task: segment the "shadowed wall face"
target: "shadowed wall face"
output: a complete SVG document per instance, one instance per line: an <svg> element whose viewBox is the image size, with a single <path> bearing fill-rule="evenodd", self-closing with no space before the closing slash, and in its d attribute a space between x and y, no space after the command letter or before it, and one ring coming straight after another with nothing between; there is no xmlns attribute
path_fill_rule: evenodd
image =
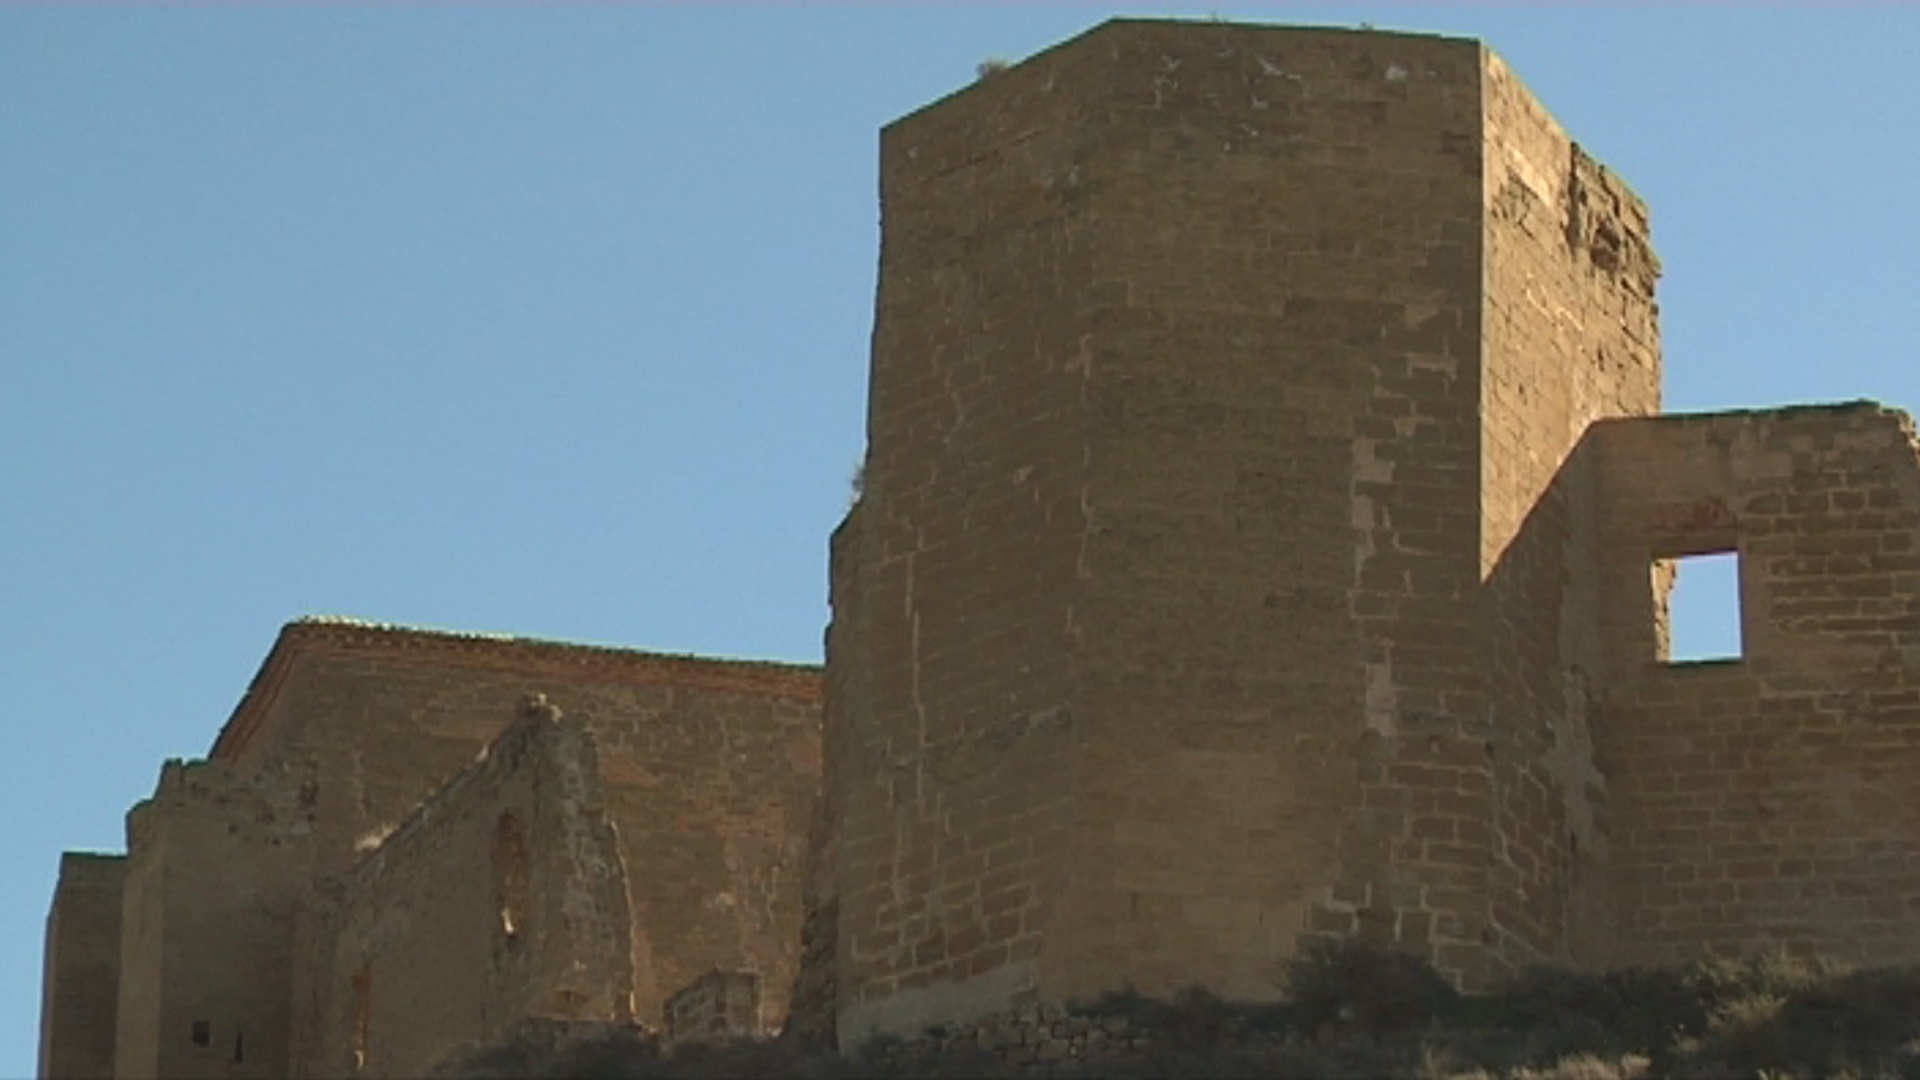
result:
<svg viewBox="0 0 1920 1080"><path fill-rule="evenodd" d="M1487 52L1483 69L1483 352L1479 441L1480 568L1486 624L1475 636L1488 689L1485 730L1456 746L1486 786L1490 817L1430 823L1415 840L1426 853L1480 846L1489 832L1497 839L1482 855L1489 907L1483 924L1464 926L1466 942L1487 935L1489 974L1513 972L1540 961L1596 966L1610 954L1613 930L1607 908L1609 788L1593 761L1595 680L1602 666L1592 507L1575 450L1592 424L1610 417L1651 415L1660 408L1661 358L1654 290L1659 267L1650 247L1647 209L1625 185L1581 150L1497 57Z"/></svg>
<svg viewBox="0 0 1920 1080"><path fill-rule="evenodd" d="M67 853L62 857L58 881L47 924L38 1075L49 1080L86 1080L113 1075L120 958L121 904L127 859L123 856Z"/></svg>
<svg viewBox="0 0 1920 1080"><path fill-rule="evenodd" d="M278 772L247 773L226 762L174 763L165 764L153 798L137 806L128 816L129 854L124 885L115 1075L124 1078L181 1077L283 1077L288 1074L290 975L293 965L292 932L306 887L312 819L311 786Z"/></svg>
<svg viewBox="0 0 1920 1080"><path fill-rule="evenodd" d="M784 1017L798 962L801 931L800 886L808 823L817 794L820 763L820 714L817 675L807 671L804 683L730 687L673 686L629 691L610 709L570 688L560 698L579 701L580 718L600 744L608 817L617 824L632 880L637 1015L650 1024L660 1024L666 997L715 968L756 972L766 990L759 1001L761 1027L775 1031Z"/></svg>

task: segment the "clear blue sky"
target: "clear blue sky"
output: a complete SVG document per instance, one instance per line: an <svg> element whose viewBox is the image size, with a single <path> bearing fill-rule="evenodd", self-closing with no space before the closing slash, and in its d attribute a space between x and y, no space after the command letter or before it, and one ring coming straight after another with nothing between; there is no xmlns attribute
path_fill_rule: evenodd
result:
<svg viewBox="0 0 1920 1080"><path fill-rule="evenodd" d="M713 9L614 4L470 7L0 6L0 686L11 705L0 771L0 971L0 1078L34 1069L43 919L61 849L120 850L125 808L151 791L162 758L203 754L284 622L307 612L726 655L818 660L825 611L825 536L845 507L863 438L864 378L877 250L876 131L886 121L970 82L981 59L1023 57L1118 13L1357 25L1480 36L1501 52L1569 130L1652 203L1671 408L1697 409L1864 397L1920 407L1920 353L1912 340L1919 262L1920 8L1561 7L1378 4L1311 8L1224 4L1121 11L1077 4Z"/></svg>

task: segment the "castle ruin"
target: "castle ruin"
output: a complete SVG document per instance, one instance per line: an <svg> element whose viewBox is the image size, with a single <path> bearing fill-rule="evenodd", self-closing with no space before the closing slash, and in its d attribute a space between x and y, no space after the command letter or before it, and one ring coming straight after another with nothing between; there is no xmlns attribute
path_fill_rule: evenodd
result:
<svg viewBox="0 0 1920 1080"><path fill-rule="evenodd" d="M319 621L289 624L205 762L167 764L154 797L129 814L127 856L67 855L49 919L42 1076L407 1076L528 1016L637 1021L674 1030L786 1030L853 1043L1130 986L1155 996L1196 984L1233 999L1275 998L1284 964L1314 937L1354 937L1422 955L1468 989L1541 961L1592 969L1785 947L1845 961L1920 961L1920 598L1920 447L1908 416L1870 404L1662 416L1654 259L1644 205L1568 136L1478 41L1386 33L1124 20L1108 23L890 125L881 137L883 236L863 493L830 542L832 612L825 671ZM1676 562L1712 552L1738 555L1742 652L1726 662L1671 663L1666 612Z"/></svg>

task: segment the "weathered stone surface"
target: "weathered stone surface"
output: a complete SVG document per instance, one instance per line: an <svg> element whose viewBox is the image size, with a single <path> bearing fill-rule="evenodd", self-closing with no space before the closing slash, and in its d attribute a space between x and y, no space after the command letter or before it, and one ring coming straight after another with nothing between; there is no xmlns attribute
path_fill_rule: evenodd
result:
<svg viewBox="0 0 1920 1080"><path fill-rule="evenodd" d="M103 1077L113 1075L121 957L120 944L122 896L127 860L124 856L69 853L63 855L46 933L38 1072L43 1077Z"/></svg>
<svg viewBox="0 0 1920 1080"><path fill-rule="evenodd" d="M1355 938L1424 957L1468 989L1542 960L1592 968L1786 947L1843 960L1920 961L1920 547L1920 452L1908 417L1872 404L1662 417L1656 274L1645 206L1562 130L1478 42L1398 34L1121 20L1105 25L895 123L882 137L883 250L862 495L832 538L827 671L315 620L288 626L205 762L168 764L154 797L130 814L127 858L69 858L50 913L41 1066L44 1075L410 1075L505 1030L692 1041L770 1030L815 1045L913 1033L1045 1075L1152 1044L1159 1034L1063 1007L1128 987L1158 998L1195 985L1236 1001L1273 1001L1287 964L1318 938ZM1738 553L1744 650L1729 663L1671 664L1668 608L1676 558Z"/></svg>
<svg viewBox="0 0 1920 1080"><path fill-rule="evenodd" d="M758 1037L762 1032L760 1024L760 979L756 973L717 971L705 975L669 998L666 1004L666 1025L664 1043L669 1048L690 1044L719 1042Z"/></svg>
<svg viewBox="0 0 1920 1080"><path fill-rule="evenodd" d="M1848 963L1912 962L1920 948L1920 810L1910 791L1920 760L1920 462L1910 417L1869 403L1680 417L1598 426L1590 438L1599 473L1595 501L1600 557L1585 570L1595 576L1602 624L1614 647L1594 676L1596 755L1609 786L1615 963L1663 964L1782 946ZM1648 587L1648 560L1719 549L1739 552L1743 653L1734 663L1666 664L1666 575Z"/></svg>
<svg viewBox="0 0 1920 1080"><path fill-rule="evenodd" d="M348 1075L417 1075L458 1045L480 1042L522 1017L660 1022L667 996L713 968L754 971L774 988L756 999L755 1029L779 1025L799 957L800 872L819 768L818 669L700 659L312 619L288 626L206 762L168 764L154 798L129 815L129 857L107 879L70 859L51 917L41 1072L51 1076Z"/></svg>
<svg viewBox="0 0 1920 1080"><path fill-rule="evenodd" d="M1478 42L1388 33L1113 22L891 125L882 140L883 254L863 495L834 537L824 798L810 908L832 913L831 1019L843 1043L1131 986L1158 996L1194 983L1240 1001L1276 998L1281 967L1315 936L1355 937L1420 954L1469 988L1541 961L1591 966L1784 944L1854 955L1920 958L1920 935L1898 922L1920 899L1920 832L1903 797L1917 580L1909 565L1920 477L1904 416L1870 408L1661 419L1656 277L1645 206L1580 148ZM1663 666L1668 557L1718 549L1745 555L1749 656L1722 671Z"/></svg>
<svg viewBox="0 0 1920 1080"><path fill-rule="evenodd" d="M635 651L378 627L340 620L290 624L215 746L213 756L259 767L298 762L317 778L314 876L338 875L364 856L360 846L391 828L467 764L498 734L526 694L537 691L592 732L599 750L605 806L631 871L635 1015L658 1026L666 996L714 968L759 971L767 981L761 1024L777 1027L793 982L801 917L798 889L819 767L819 673L813 668L654 655Z"/></svg>
<svg viewBox="0 0 1920 1080"><path fill-rule="evenodd" d="M292 932L305 896L313 821L310 787L299 774L275 770L250 771L225 761L169 762L163 768L154 795L127 814L129 852L123 886L114 1075L125 1077L285 1077L289 1071L289 1003L296 952Z"/></svg>
<svg viewBox="0 0 1920 1080"><path fill-rule="evenodd" d="M540 701L489 745L485 757L455 776L340 880L297 944L312 965L294 988L293 1076L421 1076L463 1044L480 1042L522 1017L631 1020L634 1006L628 869L606 810L591 732Z"/></svg>

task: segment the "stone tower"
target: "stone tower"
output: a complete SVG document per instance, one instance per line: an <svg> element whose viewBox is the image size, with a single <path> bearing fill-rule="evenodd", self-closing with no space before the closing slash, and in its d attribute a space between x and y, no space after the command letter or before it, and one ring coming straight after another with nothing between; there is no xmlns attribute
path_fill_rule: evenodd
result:
<svg viewBox="0 0 1920 1080"><path fill-rule="evenodd" d="M47 1077L415 1076L526 1021L664 1020L668 1042L777 1024L810 1041L939 1027L998 1046L1056 1006L1127 986L1157 997L1194 984L1240 1000L1278 997L1287 963L1315 938L1357 938L1426 957L1469 990L1538 960L1596 969L1787 949L1853 964L1920 963L1920 436L1911 417L1870 402L1661 417L1653 262L1642 204L1578 149L1477 42L1405 35L1124 21L1108 24L894 124L883 135L884 236L863 495L833 538L824 722L819 670L322 619L289 624L207 756L164 766L157 792L129 815L127 856L67 855L49 914L39 1069ZM1668 644L1676 566L1703 554L1737 563L1739 655L1676 661Z"/></svg>
<svg viewBox="0 0 1920 1080"><path fill-rule="evenodd" d="M1593 420L1658 412L1660 360L1645 209L1625 187L1581 152L1494 55L1473 40L1336 30L1123 21L1107 24L894 123L882 135L883 241L863 496L833 540L824 861L812 878L816 962L830 952L841 1041L1131 985L1157 995L1196 983L1236 998L1273 998L1285 963L1312 934L1357 935L1422 953L1469 986L1530 959L1578 959L1609 933L1603 910L1582 902L1582 867L1606 856L1589 800L1596 783L1583 692L1563 656L1590 650L1577 586L1502 563Z"/></svg>

